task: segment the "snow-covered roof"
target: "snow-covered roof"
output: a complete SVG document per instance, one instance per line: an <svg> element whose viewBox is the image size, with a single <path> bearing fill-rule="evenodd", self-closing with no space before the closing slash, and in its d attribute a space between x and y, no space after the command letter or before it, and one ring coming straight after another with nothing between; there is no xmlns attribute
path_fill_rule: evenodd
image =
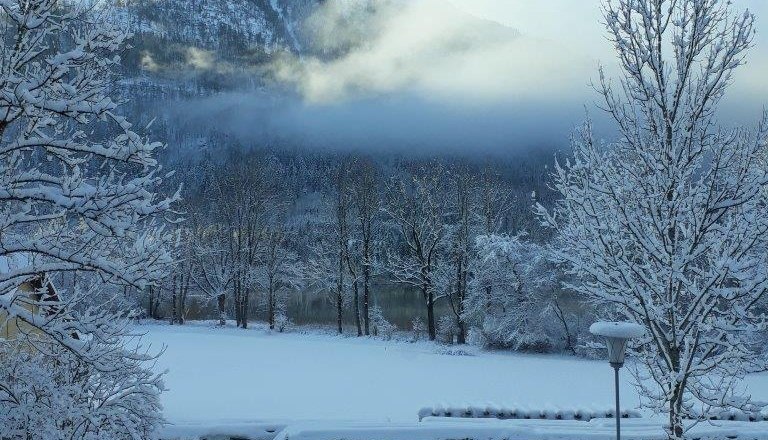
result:
<svg viewBox="0 0 768 440"><path fill-rule="evenodd" d="M27 253L11 253L13 254L0 255L0 278L8 277L15 278L17 287L24 283L33 283L36 289L44 289L48 292L45 296L45 301L53 301L57 302L61 300L59 293L49 276L45 273L31 274L16 276L12 275L17 271L26 271L33 262L33 258Z"/></svg>
<svg viewBox="0 0 768 440"><path fill-rule="evenodd" d="M645 328L638 324L631 322L596 322L590 326L589 330L592 334L605 337L623 338L627 339L639 337L645 335Z"/></svg>

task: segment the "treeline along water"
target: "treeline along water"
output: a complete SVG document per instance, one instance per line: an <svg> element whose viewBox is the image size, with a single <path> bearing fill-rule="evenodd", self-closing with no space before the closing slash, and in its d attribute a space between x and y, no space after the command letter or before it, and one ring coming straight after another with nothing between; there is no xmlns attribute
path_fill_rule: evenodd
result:
<svg viewBox="0 0 768 440"><path fill-rule="evenodd" d="M386 320L403 330L410 330L414 319L419 318L424 322L426 317L423 298L419 290L412 287L389 284L375 286L370 303L370 307L379 306ZM295 325L326 325L335 322L336 316L336 309L331 297L309 290L305 290L290 294L287 305L287 315ZM218 318L215 304L193 300L190 305L187 319L214 319ZM345 308L344 319L344 324L353 330L355 322L352 303ZM450 314L449 305L445 302L438 302L436 309L441 316ZM257 303L251 311L254 317L261 319L264 312Z"/></svg>
<svg viewBox="0 0 768 440"><path fill-rule="evenodd" d="M385 318L400 329L410 329L415 318L426 320L424 300L419 290L411 287L392 285L379 286L374 290L370 305L380 307ZM312 324L326 324L334 322L336 318L336 308L329 297L306 291L292 295L288 304L288 315L297 325ZM441 316L450 314L448 303L440 302L437 308ZM354 313L350 311L345 314L344 318L345 324L354 325ZM349 309L353 308L351 303Z"/></svg>

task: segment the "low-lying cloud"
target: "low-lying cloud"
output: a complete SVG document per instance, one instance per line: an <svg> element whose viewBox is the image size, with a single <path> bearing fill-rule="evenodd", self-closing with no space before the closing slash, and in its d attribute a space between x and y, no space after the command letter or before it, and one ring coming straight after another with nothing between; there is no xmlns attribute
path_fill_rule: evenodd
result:
<svg viewBox="0 0 768 440"><path fill-rule="evenodd" d="M583 108L577 105L556 107L541 106L531 102L501 103L470 107L438 105L417 95L407 94L391 94L386 97L367 98L319 105L305 103L301 97L276 96L267 92L227 93L196 101L194 105L178 105L172 118L181 121L193 129L211 125L215 120L215 128L236 140L245 147L265 145L330 149L346 151L359 150L417 153L516 154L533 148L546 149L564 146L574 121L584 118Z"/></svg>
<svg viewBox="0 0 768 440"><path fill-rule="evenodd" d="M312 43L315 56L281 60L273 65L277 79L295 86L307 102L321 104L349 99L404 92L419 95L426 99L457 105L494 103L534 99L538 101L572 99L587 92L586 73L594 70L595 64L574 55L555 43L530 37L498 23L476 17L443 0L394 0L373 2L341 0L331 0L324 3L305 23L305 32Z"/></svg>
<svg viewBox="0 0 768 440"><path fill-rule="evenodd" d="M317 148L354 149L384 149L397 151L510 153L567 145L570 132L585 118L585 107L596 120L597 130L612 138L605 116L591 105L598 97L588 82L597 75L597 59L612 54L609 41L599 38L602 32L600 22L591 23L596 33L585 37L562 29L562 35L531 35L469 13L445 0L328 0L303 25L310 44L310 55L280 57L269 67L277 83L274 90L226 93L177 106L175 117L196 127L212 126L232 136L246 146L268 143ZM726 124L754 122L765 94L744 93L766 88L751 69L736 77L739 83L722 111ZM565 44L566 37L605 44ZM582 0L558 0L572 8L583 7ZM758 51L757 65L765 65L764 49ZM197 63L207 63L206 57L192 57ZM613 60L603 59L611 74ZM593 54L576 49L595 48Z"/></svg>
<svg viewBox="0 0 768 440"><path fill-rule="evenodd" d="M303 31L311 45L309 55L279 58L270 67L281 93L267 91L222 94L196 102L193 106L180 106L177 116L196 126L215 120L217 129L236 137L242 144L273 143L337 149L370 149L407 152L496 152L505 153L529 149L565 145L571 127L584 116L583 103L590 91L586 78L596 65L572 54L555 43L523 35L512 28L471 15L443 0L328 0L305 22Z"/></svg>

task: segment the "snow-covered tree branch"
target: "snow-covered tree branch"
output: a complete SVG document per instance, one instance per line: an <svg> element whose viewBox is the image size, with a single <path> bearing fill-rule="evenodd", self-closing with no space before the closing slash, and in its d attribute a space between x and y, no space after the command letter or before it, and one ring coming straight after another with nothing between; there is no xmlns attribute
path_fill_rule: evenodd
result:
<svg viewBox="0 0 768 440"><path fill-rule="evenodd" d="M436 339L436 326L434 309L436 301L445 294L437 291L436 273L447 232L446 226L448 210L445 200L441 199L440 192L446 178L444 169L437 165L429 169L422 169L409 180L394 178L387 189L387 196L382 209L390 219L392 228L402 242L404 252L390 254L387 263L391 276L398 282L420 288L427 310L427 324L430 340Z"/></svg>
<svg viewBox="0 0 768 440"><path fill-rule="evenodd" d="M116 318L97 309L76 311L80 296L103 297L89 304L109 301L107 285L145 287L163 277L171 262L168 249L174 238L162 224L175 216L172 205L178 196L164 197L156 194L165 174L153 157L161 145L147 140L119 113L119 103L110 95L120 54L130 35L106 20L100 7L52 0L4 0L0 4L0 167L0 316L6 317L2 327L11 320L20 323L37 347L43 363L71 368L73 363L82 364L85 377L114 375L128 393L145 389L147 398L134 401L137 405L144 401L147 421L146 431L134 431L128 424L113 438L146 438L156 424L158 382L141 371L141 363L152 358L132 355L124 343L125 329L115 322ZM33 280L49 280L70 272L91 273L99 284L69 292L70 299L48 298L44 304L19 291L20 286ZM9 393L26 392L9 386L6 375L0 382ZM86 387L81 391L98 400L100 394ZM45 305L47 314L32 311ZM92 379L70 378L75 381Z"/></svg>
<svg viewBox="0 0 768 440"><path fill-rule="evenodd" d="M683 417L703 418L710 409L726 407L755 410L748 396L740 394L733 380L767 365L751 343L765 327L765 317L754 307L764 295L768 284L766 244L768 224L764 190L767 175L759 160L766 146L767 126L764 122L756 131L717 128L715 117L719 103L752 42L754 17L749 12L734 13L728 0L617 0L605 4L606 27L617 51L623 72L619 83L612 83L601 69L598 87L605 108L619 128L619 140L607 145L598 144L588 123L573 140L573 160L555 170L555 187L562 198L550 213L538 207L544 221L559 230L564 243L555 250L557 260L566 263L579 280L570 287L589 296L617 316L644 324L649 331L638 352L645 365L640 382L647 406L669 414L669 438L684 437Z"/></svg>

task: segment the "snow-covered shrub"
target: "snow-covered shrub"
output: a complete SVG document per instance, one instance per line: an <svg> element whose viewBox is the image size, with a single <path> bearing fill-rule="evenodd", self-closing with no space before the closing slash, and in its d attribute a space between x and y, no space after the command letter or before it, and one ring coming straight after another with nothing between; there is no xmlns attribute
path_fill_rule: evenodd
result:
<svg viewBox="0 0 768 440"><path fill-rule="evenodd" d="M449 344L453 344L455 340L458 333L458 329L455 321L456 320L449 316L443 316L438 320L437 327L437 332L438 340L443 343Z"/></svg>
<svg viewBox="0 0 768 440"><path fill-rule="evenodd" d="M544 334L523 333L518 336L515 342L515 349L517 350L538 353L547 353L552 351L554 347L554 344L548 335Z"/></svg>
<svg viewBox="0 0 768 440"><path fill-rule="evenodd" d="M484 333L477 327L473 326L468 330L467 339L467 343L470 345L477 346L486 347L490 345L487 340Z"/></svg>
<svg viewBox="0 0 768 440"><path fill-rule="evenodd" d="M145 364L155 358L125 345L128 336L121 324L103 323L111 329L96 336L82 335L82 345L93 347L95 356L82 356L45 337L31 336L27 339L0 340L0 439L42 439L49 440L82 439L140 440L153 439L162 422L159 394L163 389L161 376L150 371ZM105 340L99 336L109 335Z"/></svg>
<svg viewBox="0 0 768 440"><path fill-rule="evenodd" d="M490 235L476 237L475 248L478 257L475 266L475 276L470 284L470 293L465 303L465 314L468 321L482 334L485 345L493 347L539 352L551 351L554 346L552 334L556 326L552 324L557 318L551 312L559 309L550 306L557 300L555 270L547 260L545 250L537 244L524 240L524 236Z"/></svg>
<svg viewBox="0 0 768 440"><path fill-rule="evenodd" d="M292 321L286 314L283 310L279 310L275 316L274 320L275 320L274 324L275 328L281 333L293 325Z"/></svg>
<svg viewBox="0 0 768 440"><path fill-rule="evenodd" d="M384 317L382 309L378 306L373 306L371 309L371 316L372 334L386 339L391 339L397 327L391 323Z"/></svg>
<svg viewBox="0 0 768 440"><path fill-rule="evenodd" d="M416 342L417 341L421 340L424 336L426 332L426 325L420 317L417 317L412 320L412 341Z"/></svg>
<svg viewBox="0 0 768 440"><path fill-rule="evenodd" d="M436 352L442 355L455 356L474 356L474 353L466 349L460 347L466 347L466 345L456 345L454 346L446 347L442 347L438 350Z"/></svg>

